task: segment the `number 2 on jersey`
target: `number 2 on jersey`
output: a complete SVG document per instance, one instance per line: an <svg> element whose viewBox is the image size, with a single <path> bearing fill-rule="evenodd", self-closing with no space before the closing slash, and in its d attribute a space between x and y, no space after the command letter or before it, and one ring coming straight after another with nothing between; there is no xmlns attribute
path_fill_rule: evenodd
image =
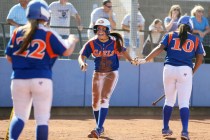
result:
<svg viewBox="0 0 210 140"><path fill-rule="evenodd" d="M25 50L22 54L19 54L20 56L32 58L38 59L42 59L44 57L45 53L44 51L46 47L46 45L44 41L39 39L34 39L36 40L32 40L31 44L30 44L32 48L36 46L37 46L37 48L31 52L29 50ZM19 37L16 39L18 46L20 43L23 39L22 37ZM17 51L13 53L15 54L13 55L17 55Z"/></svg>

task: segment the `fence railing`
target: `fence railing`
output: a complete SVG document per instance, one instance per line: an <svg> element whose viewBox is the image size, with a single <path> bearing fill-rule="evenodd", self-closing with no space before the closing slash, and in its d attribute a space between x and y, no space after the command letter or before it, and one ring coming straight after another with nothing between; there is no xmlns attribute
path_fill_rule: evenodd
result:
<svg viewBox="0 0 210 140"><path fill-rule="evenodd" d="M4 56L4 50L6 49L7 41L9 38L9 37L6 32L5 28L6 26L10 26L11 25L5 22L0 22L0 24L2 32L0 35L0 39L2 38L3 47L0 43L0 56ZM65 26L67 27L59 26L49 26L52 28L60 28L73 29L77 31L78 36L79 40L79 44L80 48L82 48L84 39L82 36L82 32L85 30L89 30L89 29L93 30L91 29L93 28L83 27L83 31L80 31L78 27L76 26ZM152 34L151 34L152 32L148 30L140 30L140 32L142 32L146 34L148 36L149 36L151 43L152 41L151 45L151 48L154 48ZM116 29L113 31L121 32L125 30L122 29ZM207 46L210 46L210 42L209 44L205 42L203 44ZM210 58L205 58L204 63L205 61L206 60L210 60ZM162 35L165 33L163 30ZM210 34L208 34L209 36L210 39ZM77 54L79 53L74 53Z"/></svg>
<svg viewBox="0 0 210 140"><path fill-rule="evenodd" d="M4 48L5 50L7 44L7 40L9 37L10 36L6 35L5 26L7 26L11 25L5 22L0 22L0 25L2 30L2 34L0 34L0 38L2 38L3 46L0 46L0 51L4 51ZM49 26L52 28L61 28L72 29L76 30L78 35L79 41L79 45L82 49L83 43L82 30L81 32L77 26L65 26L67 27L59 26ZM150 36L151 42L152 40L151 31L143 30L139 31L142 32L149 34ZM83 32L84 30L88 30L91 29L92 31L92 28L84 27L83 28ZM120 32L125 30L122 29L116 29L113 31L117 31Z"/></svg>

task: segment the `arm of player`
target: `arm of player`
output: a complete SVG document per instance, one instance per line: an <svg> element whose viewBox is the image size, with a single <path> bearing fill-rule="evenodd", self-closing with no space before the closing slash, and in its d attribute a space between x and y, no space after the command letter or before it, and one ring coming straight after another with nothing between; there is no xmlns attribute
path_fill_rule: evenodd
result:
<svg viewBox="0 0 210 140"><path fill-rule="evenodd" d="M85 56L81 54L80 54L78 58L78 63L79 61L80 68L82 71L86 71L88 66L87 62L86 64L85 62L86 56Z"/></svg>
<svg viewBox="0 0 210 140"><path fill-rule="evenodd" d="M12 58L10 56L6 55L6 58L8 62L12 63Z"/></svg>
<svg viewBox="0 0 210 140"><path fill-rule="evenodd" d="M133 59L131 57L128 53L127 51L123 51L122 54L131 64L136 66L139 65L138 62L138 58L137 57Z"/></svg>
<svg viewBox="0 0 210 140"><path fill-rule="evenodd" d="M163 44L159 44L156 48L153 49L151 53L147 56L146 57L145 59L139 59L138 62L139 64L143 64L150 61L152 59L157 56L164 50L165 46Z"/></svg>
<svg viewBox="0 0 210 140"><path fill-rule="evenodd" d="M69 35L68 39L67 39L69 46L66 50L65 52L64 50L63 56L68 56L72 54L75 48L77 41L78 43L78 38L75 38L77 37L73 35Z"/></svg>
<svg viewBox="0 0 210 140"><path fill-rule="evenodd" d="M196 57L195 64L193 70L193 75L195 73L202 63L203 58L203 54L197 54Z"/></svg>

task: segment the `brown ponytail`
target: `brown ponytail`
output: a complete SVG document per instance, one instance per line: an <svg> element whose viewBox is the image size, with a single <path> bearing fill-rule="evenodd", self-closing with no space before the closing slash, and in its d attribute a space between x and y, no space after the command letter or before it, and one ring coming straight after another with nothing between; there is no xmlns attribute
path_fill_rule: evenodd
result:
<svg viewBox="0 0 210 140"><path fill-rule="evenodd" d="M114 32L110 33L110 35L115 37L116 39L116 45L118 52L122 52L123 40L122 36L118 33Z"/></svg>
<svg viewBox="0 0 210 140"><path fill-rule="evenodd" d="M20 54L24 52L26 50L27 50L29 44L31 43L33 35L35 32L38 26L38 20L29 20L29 23L26 25L22 27L24 33L23 36L23 43L22 41L21 46L18 52L18 54Z"/></svg>

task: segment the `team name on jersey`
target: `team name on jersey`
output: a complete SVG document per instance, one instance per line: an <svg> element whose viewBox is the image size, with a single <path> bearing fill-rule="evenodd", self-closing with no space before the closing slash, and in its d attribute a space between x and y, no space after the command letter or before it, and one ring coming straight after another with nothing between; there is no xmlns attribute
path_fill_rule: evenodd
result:
<svg viewBox="0 0 210 140"><path fill-rule="evenodd" d="M101 51L101 50L94 49L93 52L93 56L98 57L103 57L101 56L106 57L110 57L114 55L114 49L113 51L109 50L105 50Z"/></svg>

